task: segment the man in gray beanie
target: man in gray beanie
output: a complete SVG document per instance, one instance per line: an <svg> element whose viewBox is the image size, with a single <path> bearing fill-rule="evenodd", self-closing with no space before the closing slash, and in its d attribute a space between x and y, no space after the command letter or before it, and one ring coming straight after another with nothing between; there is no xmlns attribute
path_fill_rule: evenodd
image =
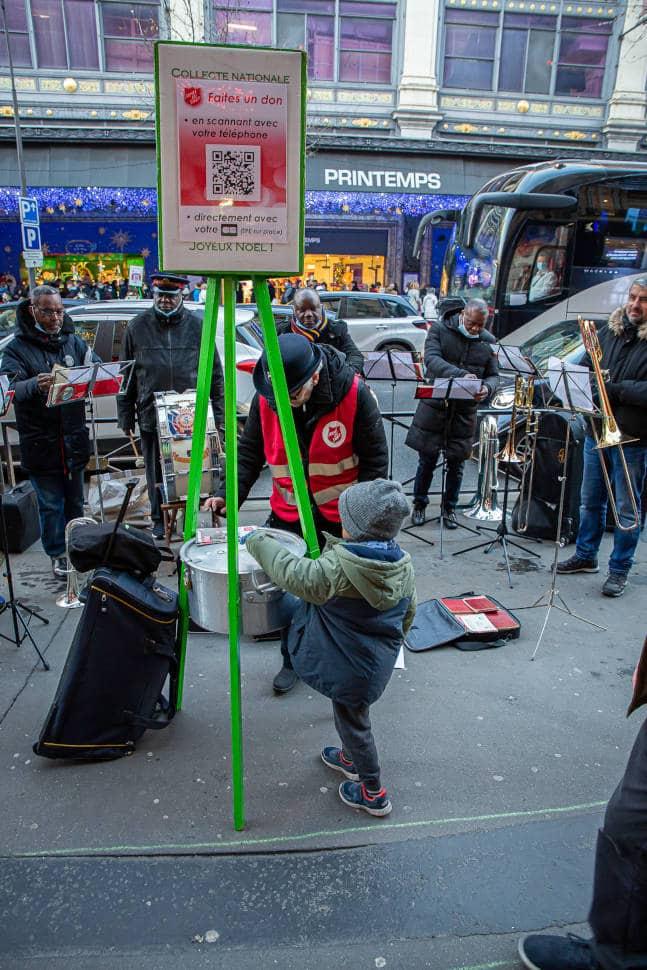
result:
<svg viewBox="0 0 647 970"><path fill-rule="evenodd" d="M332 700L335 725L342 745L324 747L320 755L325 765L345 776L338 790L343 803L377 817L389 814L393 806L381 782L379 761L370 723L370 707L381 695L389 681L404 637L413 622L416 604L415 580L411 558L394 540L410 509L400 484L383 478L350 486L339 499L342 539L330 537L319 560L299 559L261 529L251 534L245 545L274 583L298 598L290 626L283 631L281 648L285 665L311 687Z"/></svg>

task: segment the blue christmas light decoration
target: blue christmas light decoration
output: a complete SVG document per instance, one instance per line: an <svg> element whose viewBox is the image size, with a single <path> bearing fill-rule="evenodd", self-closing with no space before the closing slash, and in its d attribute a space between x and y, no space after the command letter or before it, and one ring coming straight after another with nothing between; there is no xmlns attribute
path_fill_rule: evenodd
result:
<svg viewBox="0 0 647 970"><path fill-rule="evenodd" d="M153 218L157 217L157 191L153 188L54 187L28 189L28 194L38 200L41 217L65 218L75 215L99 214L103 216L115 215L146 216ZM307 215L378 214L382 215L397 214L418 217L436 209L461 208L468 202L468 196L428 194L408 194L308 191L305 196ZM17 217L19 188L0 187L0 214Z"/></svg>

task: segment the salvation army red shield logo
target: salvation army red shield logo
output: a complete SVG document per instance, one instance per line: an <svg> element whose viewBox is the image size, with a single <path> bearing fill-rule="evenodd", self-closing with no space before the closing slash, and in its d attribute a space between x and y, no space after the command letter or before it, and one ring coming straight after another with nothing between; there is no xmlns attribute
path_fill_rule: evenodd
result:
<svg viewBox="0 0 647 970"><path fill-rule="evenodd" d="M347 437L347 430L345 425L339 421L329 421L324 427L322 433L323 440L329 447L336 448L343 445Z"/></svg>
<svg viewBox="0 0 647 970"><path fill-rule="evenodd" d="M195 107L201 104L202 98L202 90L198 87L188 87L184 89L184 100L186 104Z"/></svg>

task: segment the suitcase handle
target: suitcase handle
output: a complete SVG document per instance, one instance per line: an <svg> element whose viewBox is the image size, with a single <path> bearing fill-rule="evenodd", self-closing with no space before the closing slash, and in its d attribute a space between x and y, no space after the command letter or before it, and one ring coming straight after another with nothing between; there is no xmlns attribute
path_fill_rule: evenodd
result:
<svg viewBox="0 0 647 970"><path fill-rule="evenodd" d="M104 561L104 564L109 564L111 557L118 530L123 521L133 492L138 483L138 478L128 479L125 485L126 491L110 537Z"/></svg>

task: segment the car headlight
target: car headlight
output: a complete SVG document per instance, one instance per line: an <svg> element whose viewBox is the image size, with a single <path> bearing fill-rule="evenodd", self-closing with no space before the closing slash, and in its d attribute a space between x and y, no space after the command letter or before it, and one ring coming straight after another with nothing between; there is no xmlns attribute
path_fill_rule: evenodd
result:
<svg viewBox="0 0 647 970"><path fill-rule="evenodd" d="M515 393L514 386L498 389L494 394L491 400L490 404L491 408L504 410L512 407L514 401Z"/></svg>

